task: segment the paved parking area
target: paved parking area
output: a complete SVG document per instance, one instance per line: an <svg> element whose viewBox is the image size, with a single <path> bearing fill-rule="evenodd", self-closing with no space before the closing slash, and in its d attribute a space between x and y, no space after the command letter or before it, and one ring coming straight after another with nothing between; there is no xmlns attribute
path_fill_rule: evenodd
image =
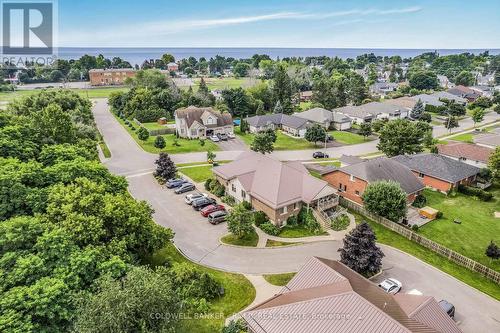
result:
<svg viewBox="0 0 500 333"><path fill-rule="evenodd" d="M240 138L236 137L237 138L226 140L228 141L221 141L216 143L220 148L223 151L245 151L250 149Z"/></svg>

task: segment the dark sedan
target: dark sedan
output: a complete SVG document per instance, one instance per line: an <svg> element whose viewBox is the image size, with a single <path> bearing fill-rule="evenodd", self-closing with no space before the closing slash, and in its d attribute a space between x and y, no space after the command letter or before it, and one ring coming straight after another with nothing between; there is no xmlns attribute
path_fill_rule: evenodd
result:
<svg viewBox="0 0 500 333"><path fill-rule="evenodd" d="M191 191L193 191L195 188L195 186L191 183L188 182L181 185L180 187L176 188L174 192L177 194L180 194L185 193Z"/></svg>
<svg viewBox="0 0 500 333"><path fill-rule="evenodd" d="M166 182L165 186L170 189L179 187L185 183L187 183L187 181L181 178L177 178L179 179L173 179Z"/></svg>
<svg viewBox="0 0 500 333"><path fill-rule="evenodd" d="M329 155L325 154L327 153L319 152L320 151L313 153L313 158L317 159L318 158L329 158Z"/></svg>
<svg viewBox="0 0 500 333"><path fill-rule="evenodd" d="M202 209L207 206L211 205L216 204L216 200L211 198L201 198L194 201L193 200L192 206L194 210L198 211Z"/></svg>

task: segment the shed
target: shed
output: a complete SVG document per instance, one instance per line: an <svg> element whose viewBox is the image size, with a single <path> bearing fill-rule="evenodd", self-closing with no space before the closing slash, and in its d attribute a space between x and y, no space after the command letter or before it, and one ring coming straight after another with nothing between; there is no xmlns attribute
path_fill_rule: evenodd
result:
<svg viewBox="0 0 500 333"><path fill-rule="evenodd" d="M167 118L163 117L159 118L157 122L158 124L163 125L167 124Z"/></svg>
<svg viewBox="0 0 500 333"><path fill-rule="evenodd" d="M424 217L431 220L437 219L436 218L439 211L431 207L427 206L423 207L424 208L419 209L419 214Z"/></svg>

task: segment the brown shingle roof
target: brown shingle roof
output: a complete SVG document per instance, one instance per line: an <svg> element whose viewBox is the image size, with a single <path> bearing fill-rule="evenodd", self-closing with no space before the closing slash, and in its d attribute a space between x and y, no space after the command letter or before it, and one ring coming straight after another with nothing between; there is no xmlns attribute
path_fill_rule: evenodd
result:
<svg viewBox="0 0 500 333"><path fill-rule="evenodd" d="M437 146L439 154L452 157L459 158L464 158L475 161L479 161L487 164L489 157L493 153L493 149L472 144L458 142L456 143L450 143L446 145L442 144L438 144Z"/></svg>
<svg viewBox="0 0 500 333"><path fill-rule="evenodd" d="M200 107L190 106L186 108L177 109L174 114L179 118L184 118L186 121L187 127L190 128L192 124L196 121L203 125L202 116L206 111L217 118L217 125L211 127L218 127L223 126L232 125L233 122L231 114L227 113L228 112L222 113L216 111L211 107Z"/></svg>

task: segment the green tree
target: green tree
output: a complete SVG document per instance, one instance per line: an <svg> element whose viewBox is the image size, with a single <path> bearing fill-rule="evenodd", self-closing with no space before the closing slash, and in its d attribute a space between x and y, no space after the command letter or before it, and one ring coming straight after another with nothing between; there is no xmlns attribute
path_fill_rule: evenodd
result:
<svg viewBox="0 0 500 333"><path fill-rule="evenodd" d="M444 126L451 132L452 129L455 128L459 127L459 123L457 118L455 116L451 116L451 114L445 122L444 120Z"/></svg>
<svg viewBox="0 0 500 333"><path fill-rule="evenodd" d="M474 85L475 81L475 77L474 76L470 71L464 71L466 70L462 71L455 77L455 84L458 85L470 86Z"/></svg>
<svg viewBox="0 0 500 333"><path fill-rule="evenodd" d="M147 141L149 137L149 131L145 128L141 126L137 132L137 135L139 139L143 141Z"/></svg>
<svg viewBox="0 0 500 333"><path fill-rule="evenodd" d="M500 259L500 249L496 244L495 242L491 241L490 242L490 243L486 249L485 254L485 255L494 260L496 260Z"/></svg>
<svg viewBox="0 0 500 333"><path fill-rule="evenodd" d="M233 117L243 117L247 116L250 112L250 100L248 95L244 89L240 87L236 88L228 89L222 91L222 97L228 107L229 111Z"/></svg>
<svg viewBox="0 0 500 333"><path fill-rule="evenodd" d="M213 151L209 150L207 152L207 161L210 163L214 163L215 161L216 155Z"/></svg>
<svg viewBox="0 0 500 333"><path fill-rule="evenodd" d="M239 62L234 66L233 71L234 75L238 78L242 77L246 77L248 74L249 69L250 71L250 65L244 62Z"/></svg>
<svg viewBox="0 0 500 333"><path fill-rule="evenodd" d="M286 67L284 63L280 63L276 66L276 70L273 76L273 83L272 87L273 93L273 98L276 103L280 103L283 109L283 114L293 114L293 108L292 101L293 91L292 82L286 71Z"/></svg>
<svg viewBox="0 0 500 333"><path fill-rule="evenodd" d="M488 167L491 171L493 175L496 179L498 181L500 181L500 147L496 147L495 151L490 155L488 162Z"/></svg>
<svg viewBox="0 0 500 333"><path fill-rule="evenodd" d="M229 213L226 218L227 223L228 231L237 237L242 238L254 232L253 223L253 213L247 209L246 210L245 206L241 203L234 207Z"/></svg>
<svg viewBox="0 0 500 333"><path fill-rule="evenodd" d="M159 158L155 161L156 167L157 165L154 175L159 178L165 181L172 178L176 178L175 177L177 173L177 169L173 161L172 161L167 153L160 153Z"/></svg>
<svg viewBox="0 0 500 333"><path fill-rule="evenodd" d="M404 119L399 119L390 121L379 131L380 135L380 141L377 148L383 152L389 157L405 154L414 154L423 151L423 140L426 130L418 125L417 124L422 122L414 123Z"/></svg>
<svg viewBox="0 0 500 333"><path fill-rule="evenodd" d="M362 123L360 126L359 130L359 134L362 135L365 139L369 136L372 135L372 127L371 123Z"/></svg>
<svg viewBox="0 0 500 333"><path fill-rule="evenodd" d="M420 70L415 72L410 76L409 80L410 88L414 88L419 90L434 89L438 88L439 82L436 75L433 71L425 70Z"/></svg>
<svg viewBox="0 0 500 333"><path fill-rule="evenodd" d="M269 134L265 132L261 132L261 133L256 134L251 145L251 149L254 151L264 154L273 152L274 148L274 144L273 137L269 135Z"/></svg>
<svg viewBox="0 0 500 333"><path fill-rule="evenodd" d="M249 130L249 126L248 122L244 119L241 119L240 122L240 132L243 134L247 133Z"/></svg>
<svg viewBox="0 0 500 333"><path fill-rule="evenodd" d="M162 149L166 147L166 143L164 137L160 135L157 135L154 142L154 146L159 149Z"/></svg>
<svg viewBox="0 0 500 333"><path fill-rule="evenodd" d="M161 59L164 63L165 65L169 63L175 62L175 59L173 55L167 53L162 55Z"/></svg>
<svg viewBox="0 0 500 333"><path fill-rule="evenodd" d="M264 103L263 102L259 100L258 103L256 111L256 115L265 115Z"/></svg>
<svg viewBox="0 0 500 333"><path fill-rule="evenodd" d="M382 259L384 255L380 248L376 244L376 237L373 231L370 227L367 222L363 222L356 226L350 233L346 235L343 241L343 247L338 250L340 252L341 262L355 271L367 277L372 276L380 271L382 267Z"/></svg>
<svg viewBox="0 0 500 333"><path fill-rule="evenodd" d="M387 218L393 221L397 221L406 216L407 208L407 196L398 183L391 181L380 181L378 182L370 183L365 190L362 196L364 205L367 210L373 213Z"/></svg>
<svg viewBox="0 0 500 333"><path fill-rule="evenodd" d="M278 100L273 110L273 113L276 114L280 114L284 113L284 110L279 100Z"/></svg>
<svg viewBox="0 0 500 333"><path fill-rule="evenodd" d="M474 123L474 127L477 125L475 124L482 122L484 118L485 113L484 109L477 107L478 108L474 108L471 112L471 117Z"/></svg>
<svg viewBox="0 0 500 333"><path fill-rule="evenodd" d="M318 124L314 124L314 125L306 129L305 138L308 141L316 144L318 142L323 142L326 140L326 136L327 134L323 126L322 126Z"/></svg>
<svg viewBox="0 0 500 333"><path fill-rule="evenodd" d="M422 116L425 110L425 108L423 103L420 98L418 100L415 105L412 109L410 113L410 117L413 119L420 119Z"/></svg>

